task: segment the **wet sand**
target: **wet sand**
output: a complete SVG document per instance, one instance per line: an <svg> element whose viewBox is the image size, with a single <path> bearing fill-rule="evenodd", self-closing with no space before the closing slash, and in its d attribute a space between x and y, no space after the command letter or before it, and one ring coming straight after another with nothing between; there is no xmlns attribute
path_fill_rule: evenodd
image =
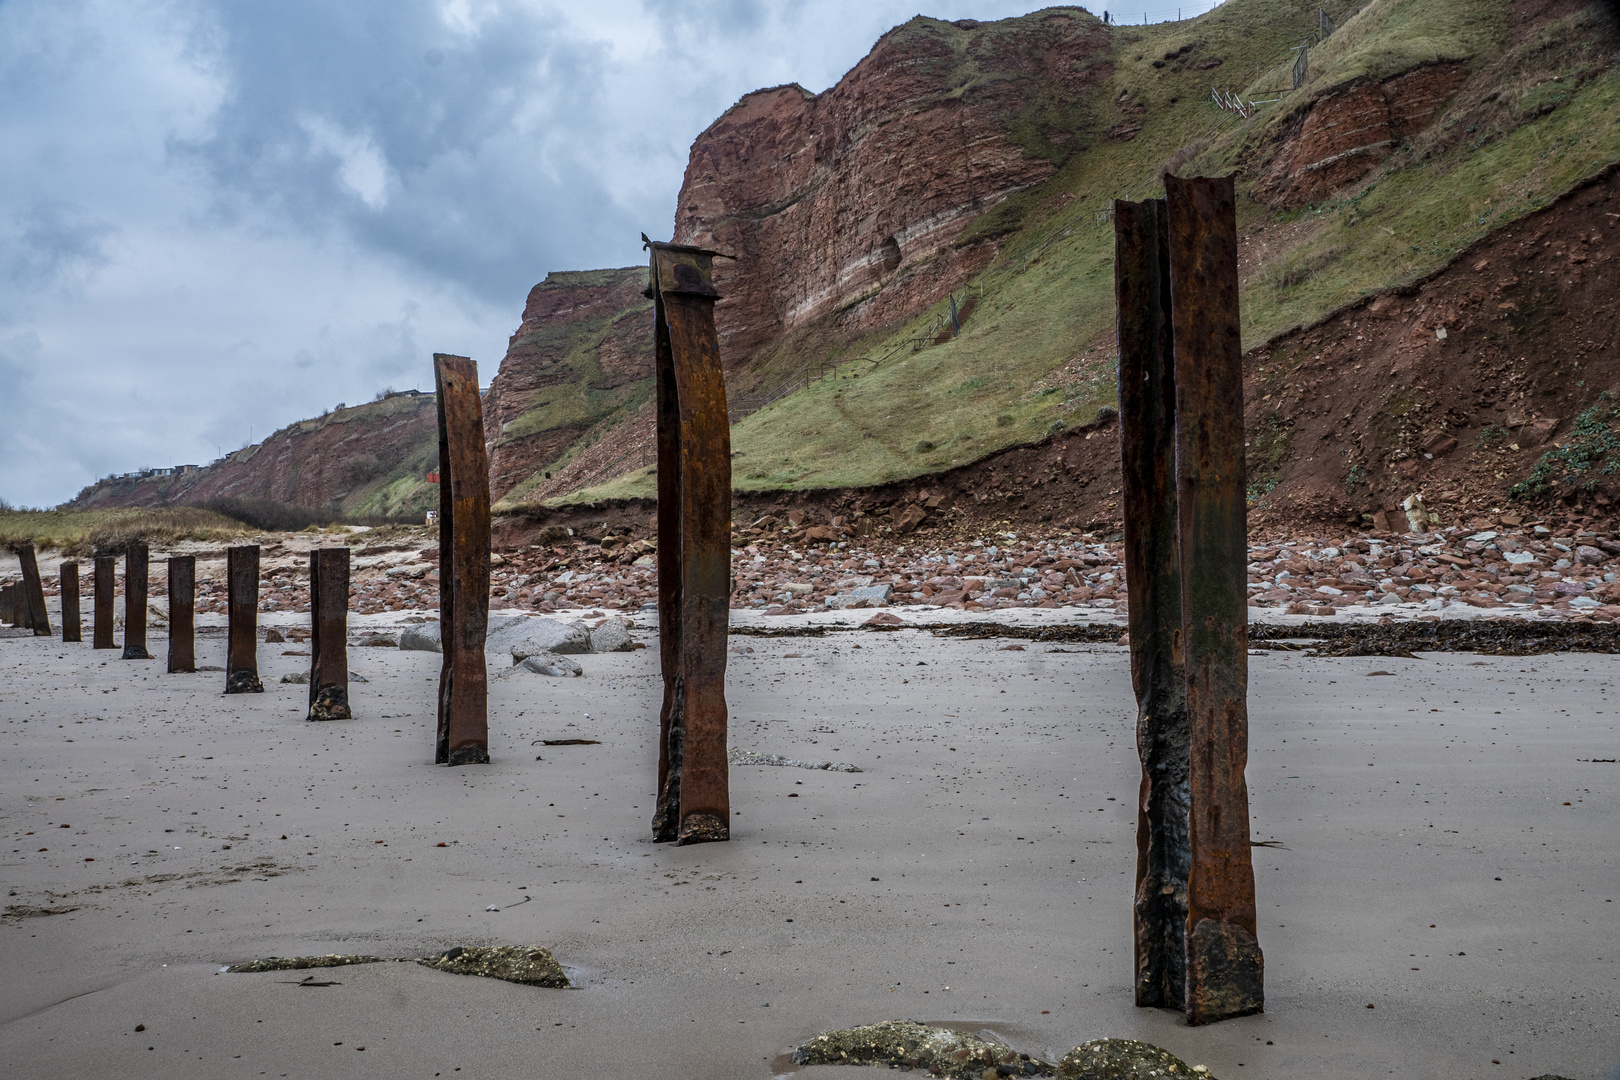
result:
<svg viewBox="0 0 1620 1080"><path fill-rule="evenodd" d="M1125 1036L1156 1042L1221 1077L1605 1077L1620 1054L1620 765L1580 760L1620 757L1614 656L1309 659L1298 654L1251 655L1251 797L1268 1012L1200 1029L1130 1003L1136 771L1126 650L948 639L905 631L731 641L732 745L765 753L857 764L861 774L758 766L733 767L733 842L679 849L647 841L656 762L657 650L581 657L583 678L520 676L491 683L492 765L446 770L430 763L438 655L352 648L354 721L306 723L307 688L275 681L308 665L296 645L260 645L266 694L222 697L222 672L167 676L161 666L42 638L0 638L0 820L7 909L75 909L0 921L0 1072L10 1076L767 1077L789 1070L782 1054L822 1030L899 1017L964 1025L1050 1057L1092 1037ZM271 955L352 952L415 957L469 943L547 944L579 988L544 990L394 964L334 969L329 987L298 987L302 974L219 975L220 965ZM224 637L204 634L198 663L221 664ZM544 747L537 739L600 738L600 745ZM799 1076L865 1076L825 1066Z"/></svg>

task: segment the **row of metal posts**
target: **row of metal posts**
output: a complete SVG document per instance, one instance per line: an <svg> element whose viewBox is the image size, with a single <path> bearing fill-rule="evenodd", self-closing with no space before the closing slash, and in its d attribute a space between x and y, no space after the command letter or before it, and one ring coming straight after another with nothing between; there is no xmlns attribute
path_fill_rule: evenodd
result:
<svg viewBox="0 0 1620 1080"><path fill-rule="evenodd" d="M310 551L311 628L310 720L349 718L346 626L350 556L348 548L327 548ZM225 693L263 692L257 664L257 619L260 552L258 545L241 545L227 549L227 645ZM181 555L168 558L168 648L166 670L171 673L195 672L195 555ZM147 645L149 547L136 539L124 545L125 612L122 659L151 660ZM22 581L0 589L0 620L31 629L36 636L52 636L34 544L24 542L14 547L22 568ZM115 649L116 555L94 557L92 649ZM79 563L67 560L59 568L63 642L81 641Z"/></svg>
<svg viewBox="0 0 1620 1080"><path fill-rule="evenodd" d="M1142 768L1134 922L1137 1005L1181 1008L1194 1025L1263 1009L1263 957L1258 943L1247 803L1246 532L1242 376L1233 179L1165 177L1167 199L1115 204L1121 437L1130 640ZM713 251L651 241L649 296L654 301L658 467L658 573L663 697L654 838L685 844L730 838L725 677L730 585L730 428L714 320ZM440 460L441 675L436 761L450 765L489 761L485 655L490 561L490 498L476 365L466 357L435 354ZM339 548L311 554L311 719L347 715L343 639L349 552ZM254 659L258 548L230 549L230 637L227 692L261 690ZM127 553L126 656L144 655L145 545L132 544ZM171 617L171 671L180 655L190 665L191 562L171 559L171 606L184 597L184 652L175 651L181 620ZM96 647L111 647L112 562L96 560ZM44 612L31 547L24 556L27 611ZM64 613L71 572L75 635L77 565L64 569Z"/></svg>

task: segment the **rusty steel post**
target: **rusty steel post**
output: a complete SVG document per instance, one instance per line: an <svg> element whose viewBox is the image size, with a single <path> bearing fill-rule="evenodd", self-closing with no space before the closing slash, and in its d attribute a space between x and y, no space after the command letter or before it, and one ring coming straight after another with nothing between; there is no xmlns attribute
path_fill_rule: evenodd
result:
<svg viewBox="0 0 1620 1080"><path fill-rule="evenodd" d="M26 613L25 618L13 625L31 627L35 636L51 636L51 632L40 573L34 546L30 541L16 545L14 549L21 563L22 579L20 588L21 606Z"/></svg>
<svg viewBox="0 0 1620 1080"><path fill-rule="evenodd" d="M652 825L655 839L685 844L729 840L729 778L727 758L726 645L729 627L731 495L729 421L713 309L719 295L712 283L712 251L651 241L650 294L654 302L659 469L659 605L664 696L660 719L659 794Z"/></svg>
<svg viewBox="0 0 1620 1080"><path fill-rule="evenodd" d="M15 610L16 585L8 584L0 587L0 621L17 625Z"/></svg>
<svg viewBox="0 0 1620 1080"><path fill-rule="evenodd" d="M1189 737L1181 640L1181 591L1175 479L1175 381L1165 201L1115 202L1118 369L1124 520L1124 553L1133 685L1138 706L1137 747L1142 769L1138 805L1136 892L1134 902L1135 1001L1138 1006L1183 1009L1189 844Z"/></svg>
<svg viewBox="0 0 1620 1080"><path fill-rule="evenodd" d="M114 633L116 585L116 555L99 555L94 557L93 582L93 649L111 649L116 647Z"/></svg>
<svg viewBox="0 0 1620 1080"><path fill-rule="evenodd" d="M125 545L125 621L122 660L148 660L152 658L147 648L147 621L149 554L148 545L142 541L132 540Z"/></svg>
<svg viewBox="0 0 1620 1080"><path fill-rule="evenodd" d="M476 363L465 357L434 353L439 433L440 485L439 539L441 640L443 653L435 762L452 766L488 762L487 670L484 650L487 632L490 573L490 501L487 457Z"/></svg>
<svg viewBox="0 0 1620 1080"><path fill-rule="evenodd" d="M311 659L308 719L314 721L351 719L348 691L346 620L349 595L350 548L321 548L310 552Z"/></svg>
<svg viewBox="0 0 1620 1080"><path fill-rule="evenodd" d="M228 630L226 668L227 679L225 693L262 693L264 689L257 670L257 636L256 623L260 566L260 548L257 544L229 547L227 553Z"/></svg>
<svg viewBox="0 0 1620 1080"><path fill-rule="evenodd" d="M1186 703L1190 729L1190 859L1184 1010L1193 1026L1263 1010L1263 956L1258 940L1245 767L1248 753L1245 453L1234 184L1232 178L1166 178L1176 389L1176 465Z"/></svg>
<svg viewBox="0 0 1620 1080"><path fill-rule="evenodd" d="M64 643L81 641L81 626L79 565L77 561L65 561L60 565L59 574L62 626L62 639Z"/></svg>
<svg viewBox="0 0 1620 1080"><path fill-rule="evenodd" d="M171 556L168 560L168 586L169 642L166 668L169 673L192 672L196 671L195 652L195 556Z"/></svg>

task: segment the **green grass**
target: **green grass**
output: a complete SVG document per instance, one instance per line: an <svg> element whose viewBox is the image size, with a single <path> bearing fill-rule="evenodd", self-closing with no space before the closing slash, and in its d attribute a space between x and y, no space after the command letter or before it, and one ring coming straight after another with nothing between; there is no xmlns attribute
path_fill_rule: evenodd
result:
<svg viewBox="0 0 1620 1080"><path fill-rule="evenodd" d="M994 237L1001 245L979 303L956 340L900 355L877 369L855 363L743 420L733 428L734 488L747 491L873 485L933 473L1089 420L1116 400L1109 366L1079 360L1113 351L1113 229L1100 215L1115 199L1161 196L1160 168L1174 157L1184 175L1218 175L1239 169L1240 232L1277 227L1241 269L1244 347L1253 348L1375 291L1428 275L1480 237L1532 213L1620 156L1620 80L1600 52L1596 10L1578 12L1509 48L1514 17L1506 0L1374 0L1352 18L1350 1L1232 0L1208 15L1185 23L1114 29L1113 75L1073 112L1086 152L1052 157L1061 166L1050 179L1013 197L969 225L959 243ZM1323 90L1359 78L1387 78L1423 61L1463 60L1479 78L1454 95L1428 127L1342 198L1288 213L1274 211L1244 195L1269 159L1287 119ZM831 323L802 331L760 361L773 372L856 355L879 356L921 330L945 308L940 304L885 332L846 341ZM1342 23L1336 33L1311 54L1311 83L1245 121L1210 104L1210 85L1257 90L1285 86L1292 46L1312 34L1319 5ZM1122 92L1145 106L1141 133L1126 143L1100 135L1119 115L1114 103ZM646 470L570 496L570 501L652 493L652 474ZM998 272L1065 228L1070 231L1018 272ZM941 32L927 19L914 32Z"/></svg>
<svg viewBox="0 0 1620 1080"><path fill-rule="evenodd" d="M170 544L187 540L209 542L226 541L250 532L243 523L215 512L192 506L154 509L86 510L0 510L0 546L32 541L39 550L60 550L67 554L88 555L95 551L116 549L129 539L143 539L150 543Z"/></svg>

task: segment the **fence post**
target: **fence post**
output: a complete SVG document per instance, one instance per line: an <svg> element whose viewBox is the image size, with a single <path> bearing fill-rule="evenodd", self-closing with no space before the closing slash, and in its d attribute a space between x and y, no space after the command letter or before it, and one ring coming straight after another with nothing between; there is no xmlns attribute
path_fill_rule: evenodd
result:
<svg viewBox="0 0 1620 1080"><path fill-rule="evenodd" d="M63 642L81 642L81 624L79 566L78 561L65 561L60 565L59 572L62 627L62 638Z"/></svg>
<svg viewBox="0 0 1620 1080"><path fill-rule="evenodd" d="M350 548L312 549L310 556L311 659L308 720L320 721L352 718L347 694L346 619L349 596Z"/></svg>
<svg viewBox="0 0 1620 1080"><path fill-rule="evenodd" d="M489 762L487 699L488 688L484 649L487 633L490 569L490 505L487 456L476 365L470 358L434 353L441 472L439 537L441 642L443 650L435 761L450 766Z"/></svg>
<svg viewBox="0 0 1620 1080"><path fill-rule="evenodd" d="M1132 677L1138 707L1137 744L1142 770L1138 803L1136 888L1134 903L1135 1003L1144 1007L1183 1008L1189 850L1189 735L1181 641L1181 589L1175 477L1176 382L1169 277L1169 242L1165 200L1135 202L1115 201L1117 330L1125 564Z"/></svg>
<svg viewBox="0 0 1620 1080"><path fill-rule="evenodd" d="M1248 748L1246 530L1243 382L1233 178L1166 178L1176 394L1175 434L1183 648L1190 733L1190 854L1185 986L1186 1018L1193 1026L1263 1010L1263 956L1258 940L1245 768Z"/></svg>
<svg viewBox="0 0 1620 1080"><path fill-rule="evenodd" d="M111 649L116 647L114 635L116 583L116 557L111 555L94 556L93 581L94 592L93 603L93 649Z"/></svg>
<svg viewBox="0 0 1620 1080"><path fill-rule="evenodd" d="M170 673L194 672L196 668L195 655L195 555L171 556L168 560L168 588L169 640L166 670Z"/></svg>
<svg viewBox="0 0 1620 1080"><path fill-rule="evenodd" d="M665 691L660 719L659 793L652 823L655 840L684 844L728 840L730 816L725 678L730 593L731 459L724 384L712 309L719 296L712 283L712 259L716 253L696 248L648 241L651 257L649 293L654 301L658 451L658 561L661 664Z"/></svg>
<svg viewBox="0 0 1620 1080"><path fill-rule="evenodd" d="M125 660L149 660L151 656L147 648L147 620L149 560L148 544L139 540L131 540L125 546L125 611L124 644L121 658Z"/></svg>
<svg viewBox="0 0 1620 1080"><path fill-rule="evenodd" d="M245 545L227 548L228 631L226 668L227 678L225 694L262 693L264 689L257 670L257 639L256 622L260 565L260 549L258 545Z"/></svg>

